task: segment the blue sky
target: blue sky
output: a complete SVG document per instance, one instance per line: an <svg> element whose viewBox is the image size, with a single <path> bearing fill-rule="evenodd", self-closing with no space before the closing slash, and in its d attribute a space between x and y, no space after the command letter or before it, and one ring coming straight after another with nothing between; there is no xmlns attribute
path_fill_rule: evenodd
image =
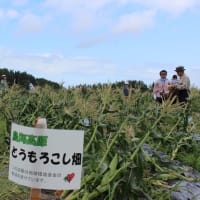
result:
<svg viewBox="0 0 200 200"><path fill-rule="evenodd" d="M0 28L1 32L0 47L0 67L5 67L14 70L25 71L37 77L42 77L53 81L62 82L67 86L87 83L110 82L125 80L141 80L148 84L159 78L159 71L165 68L168 72L168 79L174 74L174 70L176 66L181 65L185 66L186 72L189 76L193 85L200 87L200 81L199 77L200 71L199 51L200 47L200 0L175 0L171 1L167 0L36 0L0 0Z"/></svg>

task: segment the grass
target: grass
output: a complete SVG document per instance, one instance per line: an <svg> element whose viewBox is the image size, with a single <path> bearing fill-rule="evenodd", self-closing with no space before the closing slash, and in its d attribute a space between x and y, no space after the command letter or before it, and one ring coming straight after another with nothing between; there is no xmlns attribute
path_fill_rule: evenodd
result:
<svg viewBox="0 0 200 200"><path fill-rule="evenodd" d="M6 147L5 140L5 138L8 134L7 135L6 125L6 121L4 117L2 117L4 116L0 114L0 150L1 154L4 150L5 152Z"/></svg>
<svg viewBox="0 0 200 200"><path fill-rule="evenodd" d="M0 193L0 199L5 200L22 200L27 199L28 195L28 188L21 186L12 182L8 180L8 155L7 153L3 155L5 156L1 156L0 161L0 184L1 188Z"/></svg>
<svg viewBox="0 0 200 200"><path fill-rule="evenodd" d="M184 163L185 164L190 166L199 171L200 171L200 143L196 141L192 141L189 145L188 143L188 147L185 148L180 150L179 155L178 153L177 159Z"/></svg>
<svg viewBox="0 0 200 200"><path fill-rule="evenodd" d="M28 194L28 190L26 187L20 186L8 180L8 161L9 155L8 146L5 142L5 137L9 135L8 134L6 128L6 122L5 118L1 115L0 116L0 153L1 151L0 158L0 184L1 188L0 193L0 199L3 200L22 200L27 199Z"/></svg>
<svg viewBox="0 0 200 200"><path fill-rule="evenodd" d="M1 187L0 194L0 199L5 200L23 200L28 199L28 189L26 188L13 183L8 180L7 174L1 174L0 177L0 183Z"/></svg>

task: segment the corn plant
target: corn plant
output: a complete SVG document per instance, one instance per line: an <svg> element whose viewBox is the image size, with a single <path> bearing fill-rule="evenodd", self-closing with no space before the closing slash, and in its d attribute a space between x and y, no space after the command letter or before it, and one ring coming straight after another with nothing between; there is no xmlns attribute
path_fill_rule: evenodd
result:
<svg viewBox="0 0 200 200"><path fill-rule="evenodd" d="M170 166L172 160L179 158L183 160L180 155L184 155L188 153L190 148L194 143L190 134L189 130L197 130L194 126L191 129L187 120L190 115L197 117L200 113L193 108L197 103L197 96L199 99L199 94L197 90L192 91L193 96L191 97L190 106L184 106L177 104L173 104L170 100L166 101L161 105L157 105L152 98L151 91L142 92L139 88L131 88L130 95L125 99L120 88L114 88L109 84L101 87L89 88L84 92L78 88L61 89L55 90L47 86L43 88L37 88L33 91L27 91L14 85L2 99L0 106L2 122L5 124L3 129L7 136L9 136L11 121L28 126L32 126L36 117L47 117L48 128L65 129L81 129L85 131L84 144L83 176L80 190L70 191L63 191L62 198L66 200L120 200L169 199L170 193L174 190L176 186L169 186L167 181L172 179L187 180L193 180L181 175L181 168L177 174L175 169ZM154 153L150 156L142 149L145 144L158 151L163 151L169 158L165 160Z"/></svg>

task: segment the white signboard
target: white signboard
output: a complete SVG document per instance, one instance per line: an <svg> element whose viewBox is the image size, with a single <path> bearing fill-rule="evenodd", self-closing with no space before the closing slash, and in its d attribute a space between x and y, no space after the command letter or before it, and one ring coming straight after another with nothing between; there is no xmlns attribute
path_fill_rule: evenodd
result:
<svg viewBox="0 0 200 200"><path fill-rule="evenodd" d="M65 130L43 129L26 127L12 123L11 136L10 157L9 170L9 179L19 184L33 188L37 188L57 190L65 190L78 189L80 188L81 176L83 153L83 145L84 133L83 131Z"/></svg>

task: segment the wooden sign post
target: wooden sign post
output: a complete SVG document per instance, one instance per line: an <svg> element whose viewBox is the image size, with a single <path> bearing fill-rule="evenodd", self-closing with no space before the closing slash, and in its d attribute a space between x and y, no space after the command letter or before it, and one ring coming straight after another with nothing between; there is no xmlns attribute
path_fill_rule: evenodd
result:
<svg viewBox="0 0 200 200"><path fill-rule="evenodd" d="M30 196L30 200L40 200L41 194L41 189L32 188L31 191ZM45 118L38 118L35 120L34 127L37 128L47 128L47 123ZM58 198L60 197L63 191L64 190L58 190L56 191L55 192L55 197Z"/></svg>
<svg viewBox="0 0 200 200"><path fill-rule="evenodd" d="M41 190L39 189L35 189L33 188L31 189L30 200L40 200L40 198Z"/></svg>
<svg viewBox="0 0 200 200"><path fill-rule="evenodd" d="M35 128L43 128L43 129L47 128L47 123L45 118L36 118L34 125ZM32 188L31 191L30 196L30 200L40 200L41 193L41 189Z"/></svg>

